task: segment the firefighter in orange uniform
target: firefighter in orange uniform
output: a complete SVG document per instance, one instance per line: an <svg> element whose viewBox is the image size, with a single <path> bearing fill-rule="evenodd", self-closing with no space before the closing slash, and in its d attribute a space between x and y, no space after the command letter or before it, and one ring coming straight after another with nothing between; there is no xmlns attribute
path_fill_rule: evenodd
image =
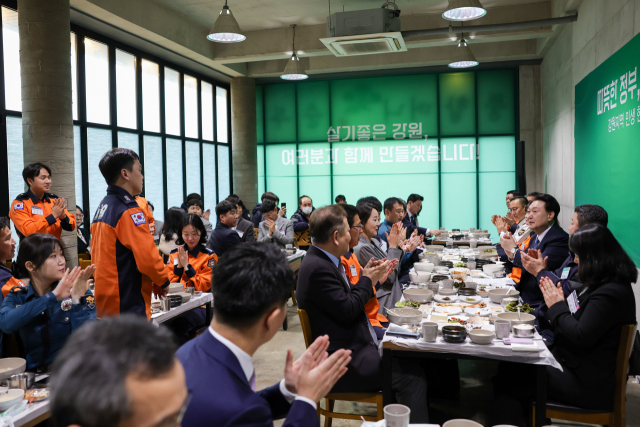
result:
<svg viewBox="0 0 640 427"><path fill-rule="evenodd" d="M13 276L12 272L5 264L6 261L11 261L15 254L15 249L16 243L11 234L10 221L7 217L0 217L0 287L2 291L2 297L0 297L0 302L10 292L13 287L23 287L27 285L21 280L17 279Z"/></svg>
<svg viewBox="0 0 640 427"><path fill-rule="evenodd" d="M346 204L339 205L347 212L347 221L350 228L351 239L349 243L350 251L341 257L340 261L344 268L347 276L352 285L357 284L360 279L362 268L353 252L353 248L358 244L362 230L362 225L356 207ZM387 279L388 275L392 273L397 265L398 260L394 260L389 263L388 271L379 282L373 285L374 289L374 296L366 303L364 308L368 318L379 340L381 340L390 321L385 316L378 312L379 308L379 303L375 294L381 283Z"/></svg>
<svg viewBox="0 0 640 427"><path fill-rule="evenodd" d="M146 198L141 195L136 195L135 199L138 205L143 211L148 224L150 233L155 236L155 220L151 210L149 207L149 203Z"/></svg>
<svg viewBox="0 0 640 427"><path fill-rule="evenodd" d="M186 214L183 219L176 242L179 246L171 252L167 263L172 270L170 273L169 278L172 283L185 283L184 287L194 287L196 291L210 292L211 288L211 279L213 267L218 260L217 255L210 249L205 246L207 240L205 227L200 217L195 214Z"/></svg>
<svg viewBox="0 0 640 427"><path fill-rule="evenodd" d="M51 185L51 170L47 165L40 163L34 163L25 167L22 173L24 181L29 185L30 189L26 192L18 195L12 203L9 215L14 224L19 237L22 238L35 233L50 234L60 239L62 230L71 231L75 230L76 224L75 217L67 211L67 201L49 192Z"/></svg>
<svg viewBox="0 0 640 427"><path fill-rule="evenodd" d="M134 151L123 148L115 148L105 154L98 165L108 185L106 197L102 200L95 213L91 227L92 241L92 261L97 267L95 274L95 294L98 318L128 313L150 316L150 304L152 291L158 295L164 296L169 285L169 268L164 264L154 243L154 239L149 230L146 217L133 195L141 193L143 185L143 177L138 155Z"/></svg>

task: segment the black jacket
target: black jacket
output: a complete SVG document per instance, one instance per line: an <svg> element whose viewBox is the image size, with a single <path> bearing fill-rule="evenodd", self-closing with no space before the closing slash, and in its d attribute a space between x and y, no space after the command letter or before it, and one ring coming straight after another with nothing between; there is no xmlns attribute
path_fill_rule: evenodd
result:
<svg viewBox="0 0 640 427"><path fill-rule="evenodd" d="M332 353L342 348L352 350L352 359L345 374L333 388L333 392L361 392L379 390L381 386L381 362L377 347L372 339L367 316L363 307L374 295L373 287L370 278L364 277L356 284L351 287L335 265L323 251L311 245L302 262L299 272L296 295L299 308L306 310L309 318L313 339L326 334L329 336L330 344L328 351Z"/></svg>
<svg viewBox="0 0 640 427"><path fill-rule="evenodd" d="M290 220L293 222L294 232L301 232L307 230L309 226L308 218L300 208L292 215ZM316 208L312 208L312 214L315 209Z"/></svg>
<svg viewBox="0 0 640 427"><path fill-rule="evenodd" d="M413 233L415 229L418 229L418 234L423 235L427 238L429 236L428 229L422 227L416 226L416 216L409 217L409 214L406 214L402 221L403 225L407 230L406 235L408 238Z"/></svg>
<svg viewBox="0 0 640 427"><path fill-rule="evenodd" d="M86 242L85 244L80 237L77 237L77 253L80 254L84 254L89 252L88 249L90 246L90 242L91 236L89 230L88 230L83 227L78 228L78 229L82 234Z"/></svg>
<svg viewBox="0 0 640 427"><path fill-rule="evenodd" d="M588 289L578 299L579 310L572 316L566 302L559 302L548 308L547 315L552 325L557 340L552 352L565 371L563 374L577 378L581 386L575 390L578 399L566 399L583 401L586 407L612 409L614 395L616 359L619 345L622 325L636 323L635 299L631 286L609 283L592 290Z"/></svg>
<svg viewBox="0 0 640 427"><path fill-rule="evenodd" d="M236 228L238 231L242 233L241 240L243 243L248 242L252 242L256 241L255 231L252 222L245 219L242 216L238 221Z"/></svg>
<svg viewBox="0 0 640 427"><path fill-rule="evenodd" d="M234 246L242 243L242 242L237 232L219 221L215 228L211 234L207 243L207 247L212 250L220 258L226 250Z"/></svg>
<svg viewBox="0 0 640 427"><path fill-rule="evenodd" d="M252 221L254 225L254 228L258 228L260 223L261 221L262 223L262 214L260 210L262 204L260 203L259 203L253 208L252 213Z"/></svg>

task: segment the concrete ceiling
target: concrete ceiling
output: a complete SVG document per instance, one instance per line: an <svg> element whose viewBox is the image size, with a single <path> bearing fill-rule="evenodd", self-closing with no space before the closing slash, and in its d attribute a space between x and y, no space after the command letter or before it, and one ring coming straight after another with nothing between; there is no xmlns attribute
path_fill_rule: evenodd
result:
<svg viewBox="0 0 640 427"><path fill-rule="evenodd" d="M209 70L211 75L226 80L236 76L249 76L259 78L279 77L291 53L292 30L288 25L296 23L296 46L303 65L311 76L350 72L374 72L446 65L456 47L455 38L447 34L405 39L408 51L403 52L340 58L334 57L318 39L326 37L326 18L329 13L329 0L227 0L247 40L241 43L223 44L209 42L206 37L225 0L71 0L72 19L84 26L91 26L89 17L97 22L104 32L105 25L111 28L109 36L132 44L132 37L140 40L140 46L152 44L156 50L165 49L169 56L179 56ZM541 60L557 35L559 26L495 32L472 33L468 35L470 47L481 63ZM465 26L519 22L563 16L576 8L582 0L480 0L489 11L485 17L465 24ZM440 16L447 6L448 0L396 0L401 12L402 31L448 27L448 22ZM384 2L380 0L331 0L331 12L379 8Z"/></svg>

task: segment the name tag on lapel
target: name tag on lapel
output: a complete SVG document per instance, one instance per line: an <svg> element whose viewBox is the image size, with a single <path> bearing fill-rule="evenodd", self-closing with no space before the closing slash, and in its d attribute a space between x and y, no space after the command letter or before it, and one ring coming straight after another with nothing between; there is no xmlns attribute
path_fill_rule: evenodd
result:
<svg viewBox="0 0 640 427"><path fill-rule="evenodd" d="M568 304L571 314L575 314L579 309L579 304L577 295L575 289L569 296L567 299Z"/></svg>
<svg viewBox="0 0 640 427"><path fill-rule="evenodd" d="M356 277L357 276L357 272L355 266L356 265L350 265L350 273L352 277Z"/></svg>
<svg viewBox="0 0 640 427"><path fill-rule="evenodd" d="M562 272L560 279L563 280L567 279L570 271L570 267L565 267Z"/></svg>

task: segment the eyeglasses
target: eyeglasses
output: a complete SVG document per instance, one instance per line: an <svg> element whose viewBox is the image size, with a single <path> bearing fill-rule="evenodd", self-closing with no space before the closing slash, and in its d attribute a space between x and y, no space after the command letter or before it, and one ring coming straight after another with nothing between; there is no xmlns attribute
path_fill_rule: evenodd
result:
<svg viewBox="0 0 640 427"><path fill-rule="evenodd" d="M362 229L362 224L359 225L350 227L352 228L350 229L355 229L353 228L359 229L357 228Z"/></svg>
<svg viewBox="0 0 640 427"><path fill-rule="evenodd" d="M191 393L189 393L186 398L176 418L172 423L167 425L166 427L175 427L181 425L182 421L190 402L192 397Z"/></svg>

